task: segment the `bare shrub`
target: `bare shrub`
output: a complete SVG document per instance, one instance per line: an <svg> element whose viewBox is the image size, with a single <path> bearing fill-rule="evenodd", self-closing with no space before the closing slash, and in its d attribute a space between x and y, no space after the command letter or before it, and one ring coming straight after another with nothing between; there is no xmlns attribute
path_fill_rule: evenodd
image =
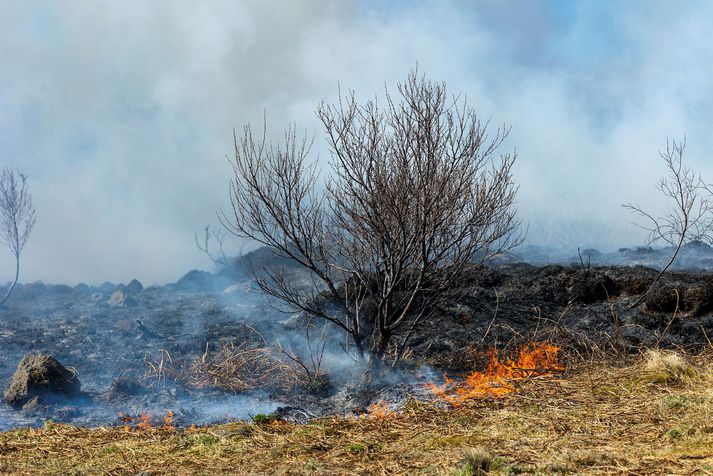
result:
<svg viewBox="0 0 713 476"><path fill-rule="evenodd" d="M243 250L242 246L236 251L235 255L227 256L225 249L225 239L228 233L224 230L212 228L209 224L204 227L204 232L201 238L197 232L194 236L196 247L201 251L215 264L222 268L229 268L236 258L240 258L243 254ZM215 241L215 245L211 244ZM216 247L215 251L212 247Z"/></svg>
<svg viewBox="0 0 713 476"><path fill-rule="evenodd" d="M261 137L255 137L249 124L234 141L233 177L230 182L231 214L222 213L223 224L236 236L251 239L272 249L277 257L291 260L310 272L312 287L296 285L280 268L267 268L256 276L263 291L312 317L328 321L345 332L348 344L362 360L370 350L372 363L383 362L390 354L397 361L407 348L411 336L441 303L456 299L463 290L463 273L472 263L487 260L522 242L514 207L516 190L511 173L516 154L494 155L510 130L502 127L489 137L487 128L462 96L449 97L444 83L433 83L413 71L405 82L398 84L395 98L387 89L383 107L374 100L358 103L353 92L342 96L337 104L321 104L316 112L324 127L332 158L324 187L310 153L312 142L308 137L298 140L295 125L288 128L281 143L268 142L265 125Z"/></svg>
<svg viewBox="0 0 713 476"><path fill-rule="evenodd" d="M328 383L328 377L322 368L327 342L327 324L325 321L319 331L319 335L315 338L312 332L316 326L311 320L306 325L305 335L306 341L304 347L308 356L304 356L297 352L290 346L285 347L279 341L276 345L277 350L283 354L287 359L299 368L303 370L309 387L314 388L322 387Z"/></svg>
<svg viewBox="0 0 713 476"><path fill-rule="evenodd" d="M703 180L701 174L683 163L683 159L686 143L685 139L680 142L666 140L666 151L660 151L659 155L665 162L667 174L660 179L657 188L671 203L670 208L662 215L657 217L637 204L624 204L623 206L644 219L646 224L637 225L648 232L647 240L649 245L662 241L675 249L669 260L656 276L646 291L631 307L635 307L643 302L661 277L673 263L685 243L700 242L713 245L713 204L710 187Z"/></svg>
<svg viewBox="0 0 713 476"><path fill-rule="evenodd" d="M36 222L34 209L27 182L27 175L5 167L0 174L0 241L9 248L15 259L15 274L13 282L0 302L0 307L9 299L19 279L20 267L20 256L28 240Z"/></svg>

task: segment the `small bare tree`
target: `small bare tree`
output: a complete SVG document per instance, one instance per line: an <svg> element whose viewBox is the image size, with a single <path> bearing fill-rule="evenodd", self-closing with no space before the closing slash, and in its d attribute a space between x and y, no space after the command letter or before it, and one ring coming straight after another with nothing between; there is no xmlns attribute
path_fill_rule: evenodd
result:
<svg viewBox="0 0 713 476"><path fill-rule="evenodd" d="M474 261L482 262L519 244L522 238L514 207L516 191L511 172L516 155L507 153L496 160L495 153L510 130L502 127L488 138L487 128L462 96L448 97L445 84L431 82L413 72L399 85L396 99L387 91L383 108L375 99L360 105L353 94L341 95L337 104L321 104L317 110L331 150L330 173L323 188L314 162L309 161L312 139L297 140L296 127L289 127L279 145L267 141L266 126L257 140L248 124L235 140L234 173L230 185L232 215L222 214L224 225L237 236L250 238L271 248L277 256L290 259L309 271L313 285L306 290L280 269L267 269L257 280L263 291L312 316L326 320L345 331L358 356L382 364L390 355L395 361L402 355L414 333L439 306L455 299L464 288L463 273Z"/></svg>
<svg viewBox="0 0 713 476"><path fill-rule="evenodd" d="M5 167L0 174L0 241L8 247L14 256L16 266L14 280L0 302L0 307L9 299L19 279L20 267L20 258L22 251L28 240L36 221L32 198L28 188L26 175Z"/></svg>
<svg viewBox="0 0 713 476"><path fill-rule="evenodd" d="M204 228L204 233L201 244L198 233L194 235L196 247L201 251L215 264L221 267L225 267L229 265L230 260L226 254L224 248L224 242L227 232L214 229L211 229L210 225L206 225ZM215 252L211 251L210 241L213 240L217 243L217 251Z"/></svg>
<svg viewBox="0 0 713 476"><path fill-rule="evenodd" d="M649 245L662 241L674 248L672 255L666 264L659 272L647 290L631 307L636 307L643 301L661 277L674 262L684 244L699 241L709 245L713 244L713 205L710 188L701 177L700 173L684 164L683 159L686 143L685 137L681 142L667 139L665 151L659 151L659 155L665 162L667 174L659 180L657 189L673 203L663 216L657 217L637 204L624 204L623 206L637 215L646 219L647 224L637 225L648 232L647 241Z"/></svg>

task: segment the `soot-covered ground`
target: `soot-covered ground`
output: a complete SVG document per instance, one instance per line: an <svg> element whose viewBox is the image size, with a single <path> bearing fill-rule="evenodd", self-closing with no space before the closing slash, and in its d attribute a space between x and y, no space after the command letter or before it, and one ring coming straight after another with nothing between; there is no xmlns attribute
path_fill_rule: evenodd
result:
<svg viewBox="0 0 713 476"><path fill-rule="evenodd" d="M83 394L52 403L19 410L0 401L0 429L39 424L48 419L84 425L121 424L120 416L147 413L160 416L171 409L179 425L201 424L271 412L279 408L286 417L298 420L322 415L356 413L380 399L397 404L410 395L423 396L426 391L422 385L444 371L454 373L475 368L482 350L491 346L508 349L531 340L550 340L561 346L570 359L596 352L636 353L640 348L657 345L695 350L708 346L713 335L713 275L691 264L713 262L711 250L699 248L685 251L682 262L688 270L667 273L641 306L631 308L656 276L657 270L639 265L663 262L667 251L623 250L630 266L607 266L606 255L587 256L593 263L539 266L513 261L472 268L467 278L470 291L460 304L436 312L412 341L412 351L404 365L377 385L367 386L356 377L361 369L333 342L327 345L322 369L329 376L319 388L297 385L286 390L279 382L266 382L251 390L195 383L178 378L180 368L215 355L228 343L260 349L280 343L301 353L307 347L303 331L293 317L275 312L243 273L209 273L193 271L174 284L144 288L137 280L125 285L105 284L99 287L28 284L20 286L0 315L0 387L6 388L23 354L50 354L79 375Z"/></svg>

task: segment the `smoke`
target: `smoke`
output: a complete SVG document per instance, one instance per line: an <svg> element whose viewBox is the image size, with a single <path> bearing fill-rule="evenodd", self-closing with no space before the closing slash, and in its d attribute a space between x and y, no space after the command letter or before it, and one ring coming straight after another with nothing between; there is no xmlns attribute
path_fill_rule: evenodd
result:
<svg viewBox="0 0 713 476"><path fill-rule="evenodd" d="M317 130L317 148L322 163L327 156L313 111L319 100L335 100L338 83L366 97L401 79L416 65L433 79L447 81L452 92L467 92L469 102L494 125L509 123L513 129L503 151L517 149L520 211L533 230L532 243L558 237L563 248L587 246L617 247L640 243L641 237L620 203L637 200L656 209L663 205L653 186L664 169L656 153L668 137L688 137L687 160L711 179L713 171L705 159L713 138L707 131L713 112L713 45L705 40L713 9L706 3L632 2L436 2L325 2L314 0L287 2L156 2L127 5L105 2L0 1L0 151L3 163L28 172L39 221L24 256L22 280L73 283L138 278L146 282L174 281L190 268L210 266L193 244L193 233L215 220L215 210L226 206L232 129L248 122L259 123L265 110L274 133L291 121L308 130ZM0 253L0 279L10 279L12 269L9 253ZM580 224L576 232L558 233L572 228L572 220Z"/></svg>

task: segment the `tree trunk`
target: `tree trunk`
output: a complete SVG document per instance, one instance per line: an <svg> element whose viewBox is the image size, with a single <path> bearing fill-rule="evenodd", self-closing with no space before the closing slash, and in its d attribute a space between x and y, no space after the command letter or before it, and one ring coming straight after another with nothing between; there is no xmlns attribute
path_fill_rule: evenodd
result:
<svg viewBox="0 0 713 476"><path fill-rule="evenodd" d="M14 280L3 298L0 302L0 307L4 307L5 303L9 298L13 291L19 279L20 265L20 259L19 254L16 254L16 271Z"/></svg>

